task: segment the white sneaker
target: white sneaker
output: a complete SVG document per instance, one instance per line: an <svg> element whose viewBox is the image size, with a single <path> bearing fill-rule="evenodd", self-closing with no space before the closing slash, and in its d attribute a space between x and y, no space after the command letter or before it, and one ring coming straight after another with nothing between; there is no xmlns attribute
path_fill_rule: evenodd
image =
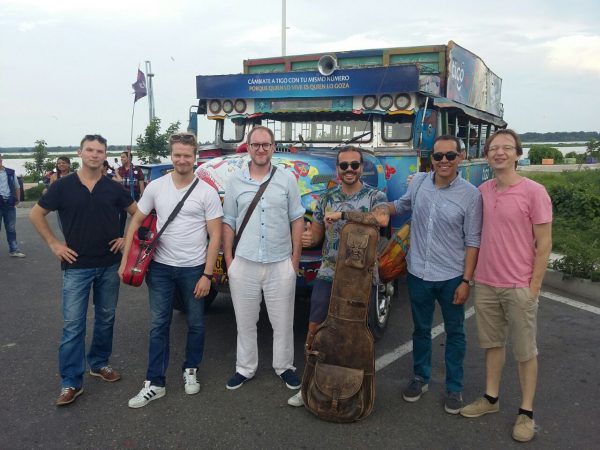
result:
<svg viewBox="0 0 600 450"><path fill-rule="evenodd" d="M18 250L17 251L11 252L10 251L9 256L14 257L20 258L24 258L27 256L24 253Z"/></svg>
<svg viewBox="0 0 600 450"><path fill-rule="evenodd" d="M150 381L146 380L143 387L137 395L129 400L128 405L131 408L140 408L146 405L151 401L158 399L162 397L166 394L166 388L152 385Z"/></svg>
<svg viewBox="0 0 600 450"><path fill-rule="evenodd" d="M304 404L301 392L298 392L298 393L291 397L287 400L288 405L296 407L300 407L304 405Z"/></svg>
<svg viewBox="0 0 600 450"><path fill-rule="evenodd" d="M196 376L197 368L186 368L183 373L183 377L185 388L185 392L190 395L197 394L200 390L200 385L197 380Z"/></svg>

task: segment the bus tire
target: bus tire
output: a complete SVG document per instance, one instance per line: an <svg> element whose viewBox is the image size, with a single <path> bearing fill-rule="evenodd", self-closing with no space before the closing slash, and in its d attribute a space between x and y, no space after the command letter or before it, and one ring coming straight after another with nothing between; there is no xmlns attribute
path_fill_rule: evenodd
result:
<svg viewBox="0 0 600 450"><path fill-rule="evenodd" d="M390 283L380 284L375 288L374 287L372 297L369 303L368 314L368 326L373 336L375 341L378 341L383 335L387 327L390 311L391 302L394 295L394 282L388 282Z"/></svg>

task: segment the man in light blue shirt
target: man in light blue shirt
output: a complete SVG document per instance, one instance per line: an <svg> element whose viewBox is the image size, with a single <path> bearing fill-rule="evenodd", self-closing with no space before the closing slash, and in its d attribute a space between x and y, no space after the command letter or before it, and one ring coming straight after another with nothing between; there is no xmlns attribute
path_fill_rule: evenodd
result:
<svg viewBox="0 0 600 450"><path fill-rule="evenodd" d="M416 174L404 196L390 204L390 212L399 214L412 211L407 280L414 327L413 338L413 361L414 377L402 394L407 402L416 402L428 389L428 383L431 376L431 330L436 299L440 305L446 333L445 359L446 369L446 388L445 411L451 414L457 414L462 406L463 374L463 363L466 346L464 330L464 304L468 298L479 249L482 223L482 200L478 189L458 175L458 164L464 158L458 138L452 136L439 136L434 142L431 158L433 168L432 172Z"/></svg>
<svg viewBox="0 0 600 450"><path fill-rule="evenodd" d="M256 126L249 132L247 140L251 163L232 175L226 187L223 209L223 248L225 261L228 268L229 285L237 323L237 344L236 371L226 384L227 389L236 389L255 375L258 365L257 325L263 294L273 332L273 368L289 389L299 389L301 384L295 372L294 359L293 322L296 276L300 260L304 209L295 177L292 173L278 167L251 214L233 255L233 241L261 184L268 181L272 170L271 161L275 149L273 132L268 127Z"/></svg>

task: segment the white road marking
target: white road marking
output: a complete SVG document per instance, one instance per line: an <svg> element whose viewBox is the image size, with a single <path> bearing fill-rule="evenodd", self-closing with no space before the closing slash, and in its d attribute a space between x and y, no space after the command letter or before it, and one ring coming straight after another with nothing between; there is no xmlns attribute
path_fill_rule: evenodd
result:
<svg viewBox="0 0 600 450"><path fill-rule="evenodd" d="M548 299L563 303L577 308L586 311L591 312L597 315L600 315L600 308L577 301L549 292L541 291L539 295Z"/></svg>
<svg viewBox="0 0 600 450"><path fill-rule="evenodd" d="M376 371L379 371L409 353L413 350L412 340L401 345L390 352L383 355L376 359L375 364ZM541 291L539 296L555 301L589 312L600 315L600 308L549 292ZM444 326L443 323L432 328L432 340L444 332ZM474 308L470 307L465 313L465 320L474 315Z"/></svg>
<svg viewBox="0 0 600 450"><path fill-rule="evenodd" d="M412 352L413 348L412 340L403 344L390 352L383 355L376 359L375 366L376 371L379 371L408 353ZM444 327L443 323L438 325L431 330L432 339L436 338L439 335L444 332ZM465 311L465 320L474 315L474 308L471 307Z"/></svg>

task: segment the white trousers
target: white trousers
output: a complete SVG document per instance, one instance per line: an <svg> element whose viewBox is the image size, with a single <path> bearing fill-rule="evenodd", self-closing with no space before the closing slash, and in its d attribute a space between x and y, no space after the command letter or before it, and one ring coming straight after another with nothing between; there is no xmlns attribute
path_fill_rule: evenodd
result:
<svg viewBox="0 0 600 450"><path fill-rule="evenodd" d="M258 365L257 324L259 319L260 307L263 295L273 332L273 360L272 365L278 375L289 369L295 370L293 365L294 355L294 345L293 326L296 274L290 259L274 263L259 263L247 260L238 256L234 258L228 270L230 290L236 318L237 328L237 351L236 371L247 378L251 378L255 375Z"/></svg>

